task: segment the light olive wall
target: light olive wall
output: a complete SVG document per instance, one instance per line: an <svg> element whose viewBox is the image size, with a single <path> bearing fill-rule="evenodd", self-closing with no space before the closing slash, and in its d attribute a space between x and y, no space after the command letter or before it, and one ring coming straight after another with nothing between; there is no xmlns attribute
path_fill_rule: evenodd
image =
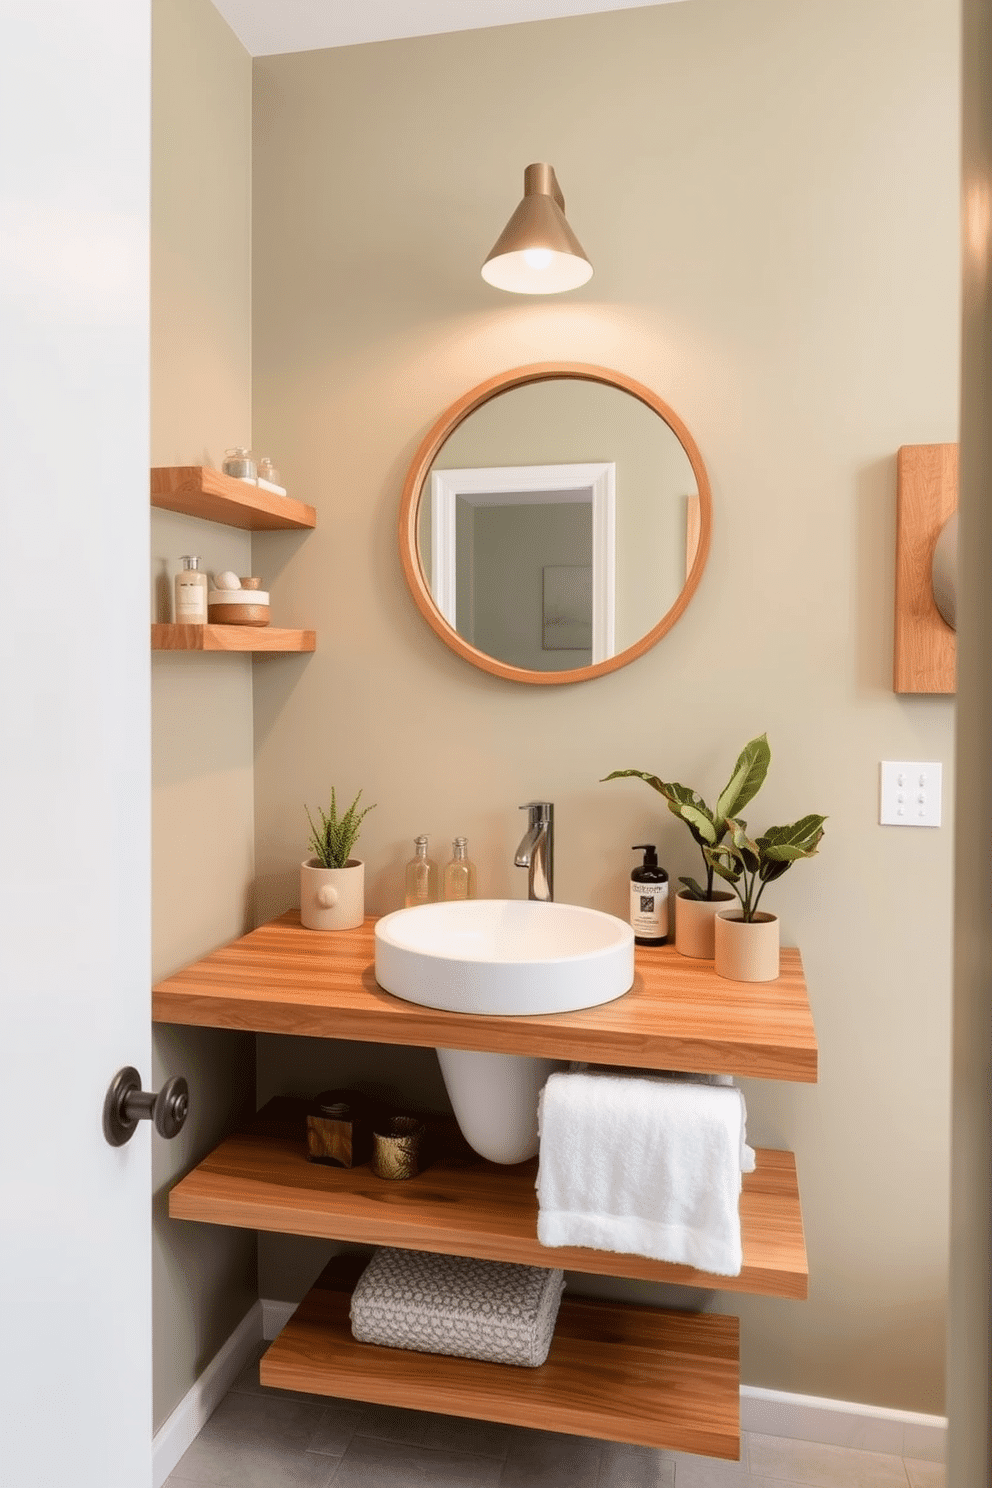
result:
<svg viewBox="0 0 992 1488"><path fill-rule="evenodd" d="M775 885L784 941L802 945L822 1055L818 1086L748 1082L751 1139L797 1152L811 1273L807 1303L723 1295L716 1305L741 1315L743 1380L756 1385L923 1411L942 1410L947 1247L953 701L895 696L891 688L896 449L902 444L956 439L958 384L958 8L954 0L706 0L613 14L269 59L255 63L255 436L282 464L294 493L319 506L318 531L280 554L273 597L319 630L315 656L255 671L256 841L261 917L294 904L305 835L302 806L362 788L378 805L362 832L371 912L398 906L414 834L429 830L439 857L456 831L467 833L484 893L523 895L523 874L511 866L525 800L544 795L558 807L557 895L625 915L632 842L656 839L672 873L698 870L693 844L643 783L598 783L612 768L647 768L716 794L744 741L767 729L773 753L771 777L748 817L756 827L820 810L830 817L820 856ZM463 664L421 622L403 583L394 530L405 469L426 429L455 396L503 368L556 357L618 367L655 389L695 435L714 485L713 551L697 595L672 634L634 666L588 684L563 688L510 685ZM597 268L590 285L556 301L517 299L486 287L477 269L520 196L523 166L537 159L555 164L573 225ZM878 761L943 760L946 825L937 831L878 827ZM260 1041L259 1091L317 1086L278 1040ZM266 1249L262 1292L291 1296L320 1258L288 1258ZM429 1067L419 1054L407 1066L414 1085Z"/></svg>
<svg viewBox="0 0 992 1488"><path fill-rule="evenodd" d="M152 464L221 464L225 447L250 440L250 273L251 59L207 0L156 0L153 9L153 114L151 308ZM250 658L154 653L152 666L153 746L153 952L155 977L168 974L247 928L253 871L252 714ZM158 1428L257 1297L254 1235L168 1220L167 1189L214 1144L254 1092L254 1039L210 1030L156 1028L154 1089L172 1074L184 1074L190 1083L191 1113L184 1131L173 1142L154 1142L154 1406ZM170 619L172 580L182 553L199 553L206 569L250 572L250 538L230 528L155 511L152 520L152 609L157 618Z"/></svg>

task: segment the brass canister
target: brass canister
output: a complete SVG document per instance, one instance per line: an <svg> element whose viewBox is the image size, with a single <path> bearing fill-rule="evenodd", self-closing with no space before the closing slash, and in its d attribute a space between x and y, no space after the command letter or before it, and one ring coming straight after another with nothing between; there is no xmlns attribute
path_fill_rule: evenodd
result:
<svg viewBox="0 0 992 1488"><path fill-rule="evenodd" d="M394 1115L377 1124L373 1132L371 1170L380 1178L391 1180L402 1180L414 1177L420 1170L420 1158L425 1128L423 1122L415 1117L407 1115Z"/></svg>

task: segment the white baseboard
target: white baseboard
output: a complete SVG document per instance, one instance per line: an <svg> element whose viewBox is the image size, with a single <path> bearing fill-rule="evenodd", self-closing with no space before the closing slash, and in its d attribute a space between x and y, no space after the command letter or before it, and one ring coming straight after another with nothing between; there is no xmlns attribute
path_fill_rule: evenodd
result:
<svg viewBox="0 0 992 1488"><path fill-rule="evenodd" d="M945 1461L947 1418L742 1385L740 1391L741 1430L807 1442L844 1446L926 1461ZM153 1439L153 1488L160 1488L262 1340L275 1339L299 1304L275 1299L262 1299L251 1309Z"/></svg>
<svg viewBox="0 0 992 1488"><path fill-rule="evenodd" d="M849 1402L845 1402L742 1385L740 1390L741 1430L802 1441L850 1447L926 1461L941 1462L945 1461L947 1418Z"/></svg>
<svg viewBox="0 0 992 1488"><path fill-rule="evenodd" d="M274 1340L286 1325L299 1304L275 1299L262 1299L260 1305L262 1313L262 1337L266 1340Z"/></svg>
<svg viewBox="0 0 992 1488"><path fill-rule="evenodd" d="M250 1360L263 1336L263 1303L256 1302L225 1342L152 1439L153 1488L160 1488L221 1401L240 1372Z"/></svg>

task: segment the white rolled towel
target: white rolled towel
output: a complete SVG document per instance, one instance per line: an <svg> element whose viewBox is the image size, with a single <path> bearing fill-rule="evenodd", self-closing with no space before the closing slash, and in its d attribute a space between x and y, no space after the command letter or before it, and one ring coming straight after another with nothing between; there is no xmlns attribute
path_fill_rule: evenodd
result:
<svg viewBox="0 0 992 1488"><path fill-rule="evenodd" d="M746 1106L737 1086L711 1083L703 1077L684 1078L587 1070L550 1075L541 1096L539 1108L538 1239L549 1247L571 1245L642 1255L722 1275L739 1275L742 1265L739 1207L742 1172L754 1169L754 1152L746 1145Z"/></svg>

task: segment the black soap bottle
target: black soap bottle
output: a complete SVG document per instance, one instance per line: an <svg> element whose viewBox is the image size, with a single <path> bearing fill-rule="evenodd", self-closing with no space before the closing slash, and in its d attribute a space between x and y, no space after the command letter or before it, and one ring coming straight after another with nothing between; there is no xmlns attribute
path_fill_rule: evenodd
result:
<svg viewBox="0 0 992 1488"><path fill-rule="evenodd" d="M669 931L668 904L669 885L667 871L658 865L657 850L651 843L634 846L633 851L641 851L644 855L642 864L632 871L630 885L630 922L635 934L635 944L648 946L658 946L666 943Z"/></svg>

